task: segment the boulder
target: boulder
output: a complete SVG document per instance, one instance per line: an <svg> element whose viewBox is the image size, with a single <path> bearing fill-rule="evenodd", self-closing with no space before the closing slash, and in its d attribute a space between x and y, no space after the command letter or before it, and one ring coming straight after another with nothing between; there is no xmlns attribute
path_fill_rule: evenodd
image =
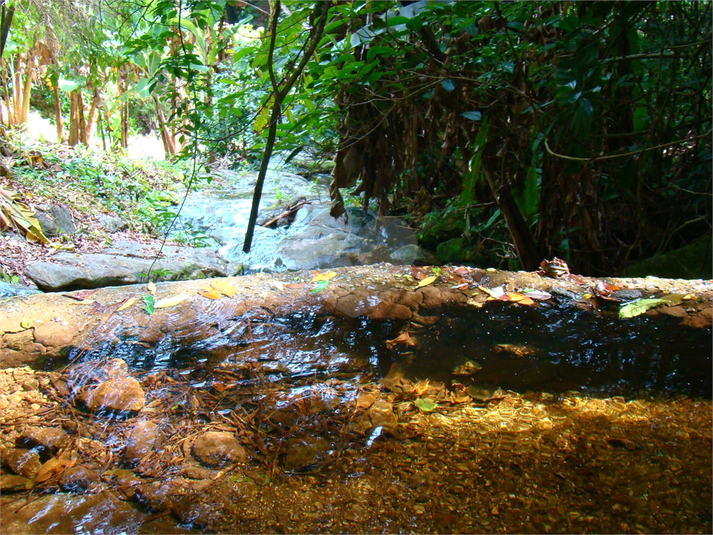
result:
<svg viewBox="0 0 713 535"><path fill-rule="evenodd" d="M196 438L193 444L193 456L200 462L209 466L223 466L223 465L247 461L247 453L232 433L215 431L210 431L204 433Z"/></svg>
<svg viewBox="0 0 713 535"><path fill-rule="evenodd" d="M138 381L131 377L120 377L108 380L98 385L93 391L88 394L86 403L89 410L94 411L105 410L121 412L138 412L145 406L145 394Z"/></svg>
<svg viewBox="0 0 713 535"><path fill-rule="evenodd" d="M35 216L40 225L41 229L45 235L50 237L64 235L73 235L76 231L76 227L70 210L66 207L62 205L53 205L44 210L37 210Z"/></svg>

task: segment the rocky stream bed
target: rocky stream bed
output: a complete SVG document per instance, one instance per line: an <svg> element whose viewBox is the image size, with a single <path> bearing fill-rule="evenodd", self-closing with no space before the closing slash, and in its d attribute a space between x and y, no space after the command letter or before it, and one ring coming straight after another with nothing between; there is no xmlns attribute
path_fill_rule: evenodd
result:
<svg viewBox="0 0 713 535"><path fill-rule="evenodd" d="M1 532L6 533L213 533L474 532L709 533L711 529L711 281L563 278L462 268L417 268L381 265L363 267L157 284L155 299L173 299L172 304L148 314L140 300L151 291L145 285L10 298L0 302ZM616 311L633 297L670 297L636 318L620 319Z"/></svg>

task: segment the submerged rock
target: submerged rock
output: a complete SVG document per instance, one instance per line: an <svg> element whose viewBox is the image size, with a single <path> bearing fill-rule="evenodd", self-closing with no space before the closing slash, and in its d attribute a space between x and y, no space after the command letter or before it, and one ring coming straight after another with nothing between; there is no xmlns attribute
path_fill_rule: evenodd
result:
<svg viewBox="0 0 713 535"><path fill-rule="evenodd" d="M82 492L88 489L91 484L98 479L98 473L95 471L83 465L76 465L66 470L66 471L60 475L59 484L62 489L69 492Z"/></svg>
<svg viewBox="0 0 713 535"><path fill-rule="evenodd" d="M333 457L332 446L326 439L319 437L306 437L287 440L287 453L285 457L284 464L285 469L291 471L304 471L317 468L331 461Z"/></svg>
<svg viewBox="0 0 713 535"><path fill-rule="evenodd" d="M145 406L145 394L139 383L136 379L129 377L117 377L119 378L110 379L97 386L93 391L88 394L86 403L90 411L107 410L121 412L138 412Z"/></svg>
<svg viewBox="0 0 713 535"><path fill-rule="evenodd" d="M133 428L129 436L125 452L125 461L131 465L136 464L152 451L156 442L159 437L159 429L157 425L151 421L144 420L137 423Z"/></svg>
<svg viewBox="0 0 713 535"><path fill-rule="evenodd" d="M228 432L210 431L197 437L193 444L193 456L200 462L209 466L222 466L228 464L247 461L247 452L233 434Z"/></svg>

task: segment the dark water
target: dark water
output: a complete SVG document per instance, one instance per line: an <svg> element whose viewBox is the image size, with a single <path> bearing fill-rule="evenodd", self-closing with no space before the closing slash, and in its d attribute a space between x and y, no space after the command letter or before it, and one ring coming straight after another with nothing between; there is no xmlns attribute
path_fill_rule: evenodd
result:
<svg viewBox="0 0 713 535"><path fill-rule="evenodd" d="M220 335L187 347L176 347L168 336L154 349L131 342L84 354L82 360L105 356L124 358L132 368L149 370L164 369L194 370L198 366L208 373L215 368L243 373L247 385L255 378L299 383L301 379L314 381L336 376L358 380L379 380L396 363L408 378L438 380L449 386L453 380L468 385L490 385L523 393L529 390L562 393L574 390L594 396L682 395L710 400L712 389L711 329L694 329L681 326L679 317L647 316L621 320L614 314L551 306L517 307L507 303L491 302L481 309L457 311L455 316L444 315L431 327L418 328L404 323L325 317L309 311L288 317L236 318L235 324ZM407 329L417 344L413 347L399 346L388 350L385 342ZM467 361L477 362L483 368L470 376L455 376L452 371Z"/></svg>

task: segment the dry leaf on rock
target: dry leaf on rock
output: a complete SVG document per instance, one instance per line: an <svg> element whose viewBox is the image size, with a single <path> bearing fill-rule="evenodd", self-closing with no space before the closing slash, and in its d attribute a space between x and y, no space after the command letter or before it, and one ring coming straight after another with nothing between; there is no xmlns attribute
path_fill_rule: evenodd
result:
<svg viewBox="0 0 713 535"><path fill-rule="evenodd" d="M329 271L331 272L323 273L318 273L314 275L311 282L328 281L335 277L337 273L333 271Z"/></svg>
<svg viewBox="0 0 713 535"><path fill-rule="evenodd" d="M130 307L134 304L135 304L137 300L136 297L131 297L123 302L123 304L115 311L119 312L124 310Z"/></svg>
<svg viewBox="0 0 713 535"><path fill-rule="evenodd" d="M214 289L199 289L198 294L209 299L217 300L221 298L223 294L222 294L218 291Z"/></svg>
<svg viewBox="0 0 713 535"><path fill-rule="evenodd" d="M147 285L147 288L151 295L155 296L156 294L157 289L154 283L150 281Z"/></svg>
<svg viewBox="0 0 713 535"><path fill-rule="evenodd" d="M154 309L163 308L168 308L179 304L190 297L187 293L182 293L175 296L161 299L154 303Z"/></svg>
<svg viewBox="0 0 713 535"><path fill-rule="evenodd" d="M227 297L231 297L235 294L236 290L234 286L228 281L223 279L214 279L210 281L210 286L214 289Z"/></svg>
<svg viewBox="0 0 713 535"><path fill-rule="evenodd" d="M420 288L431 284L437 280L437 276L429 276L420 281L418 285L417 284L417 288Z"/></svg>

